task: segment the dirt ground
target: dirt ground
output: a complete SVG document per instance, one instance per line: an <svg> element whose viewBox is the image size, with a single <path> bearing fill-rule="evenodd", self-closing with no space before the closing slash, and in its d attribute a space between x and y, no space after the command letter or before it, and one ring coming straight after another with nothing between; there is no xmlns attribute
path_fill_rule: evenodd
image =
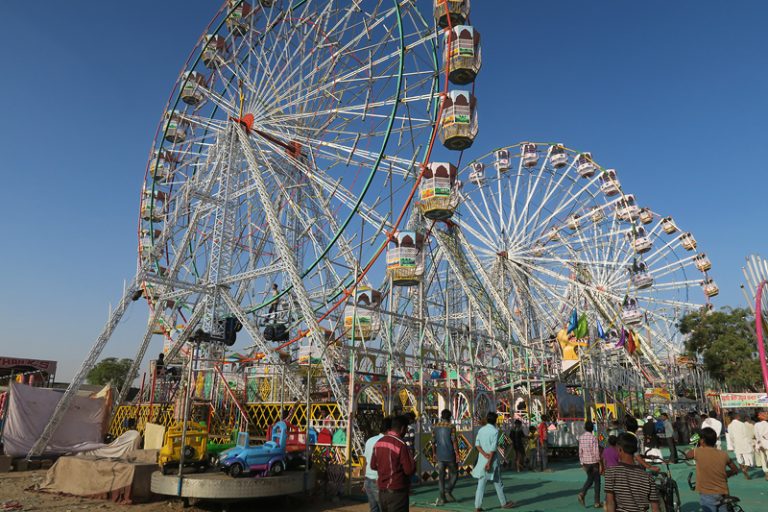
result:
<svg viewBox="0 0 768 512"><path fill-rule="evenodd" d="M84 510L135 512L211 512L223 510L220 504L208 502L194 504L186 508L181 500L173 499L156 501L149 503L131 505L117 504L107 501L56 495L27 490L42 481L46 470L37 471L13 472L0 474L0 511L13 510L33 511L74 512ZM284 510L294 512L304 511L311 512L339 511L348 512L368 512L368 506L363 497L356 501L351 500L334 502L316 494L307 498L301 497L284 497L259 500L255 502L231 504L229 510L233 512L251 511L257 508L263 510ZM10 502L17 502L24 508L3 508ZM412 512L434 512L434 510L411 507Z"/></svg>

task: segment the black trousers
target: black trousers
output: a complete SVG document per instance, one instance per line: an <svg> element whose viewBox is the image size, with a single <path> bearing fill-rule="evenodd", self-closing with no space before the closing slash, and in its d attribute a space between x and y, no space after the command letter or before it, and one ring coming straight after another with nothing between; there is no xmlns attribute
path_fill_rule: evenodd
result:
<svg viewBox="0 0 768 512"><path fill-rule="evenodd" d="M393 491L379 489L379 501L381 512L409 512L409 493L408 489Z"/></svg>
<svg viewBox="0 0 768 512"><path fill-rule="evenodd" d="M587 474L587 479L580 492L581 495L586 497L586 494L590 487L594 484L594 503L600 503L600 495L601 479L599 462L594 464L586 464L582 466Z"/></svg>

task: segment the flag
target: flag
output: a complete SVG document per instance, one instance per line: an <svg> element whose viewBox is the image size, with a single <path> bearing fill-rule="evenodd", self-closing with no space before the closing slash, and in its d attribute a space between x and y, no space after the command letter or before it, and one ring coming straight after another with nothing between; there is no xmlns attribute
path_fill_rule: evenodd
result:
<svg viewBox="0 0 768 512"><path fill-rule="evenodd" d="M569 324L567 330L567 332L573 332L577 329L578 323L578 317L576 308L575 307L572 311L570 318Z"/></svg>
<svg viewBox="0 0 768 512"><path fill-rule="evenodd" d="M622 327L621 329L621 333L619 341L617 342L615 346L616 348L623 347L625 346L626 338L626 332Z"/></svg>
<svg viewBox="0 0 768 512"><path fill-rule="evenodd" d="M581 314L583 315L579 318L577 326L574 332L575 337L578 339L582 339L587 337L589 332L588 327L586 314Z"/></svg>
<svg viewBox="0 0 768 512"><path fill-rule="evenodd" d="M631 330L628 333L626 346L627 350L630 354L633 354L636 350L636 345L633 333Z"/></svg>
<svg viewBox="0 0 768 512"><path fill-rule="evenodd" d="M597 334L598 338L600 338L604 340L606 339L606 335L602 326L598 318L597 323Z"/></svg>

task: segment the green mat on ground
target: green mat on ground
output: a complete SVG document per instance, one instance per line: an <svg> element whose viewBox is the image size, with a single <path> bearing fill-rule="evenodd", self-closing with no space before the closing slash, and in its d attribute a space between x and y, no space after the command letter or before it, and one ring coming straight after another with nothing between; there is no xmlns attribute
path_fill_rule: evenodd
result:
<svg viewBox="0 0 768 512"><path fill-rule="evenodd" d="M586 478L584 471L575 462L556 462L552 464L553 473L503 471L503 478L507 499L514 501L519 505L514 509L525 512L574 511L583 510L576 497ZM415 488L410 505L451 511L472 511L474 507L474 495L477 481L470 477L464 477L459 479L453 495L459 502L435 506L438 495L437 484L423 485ZM745 512L760 512L768 510L768 482L764 479L762 469L751 469L752 480L747 480L741 474L729 479L729 487L732 495L739 497ZM671 466L673 476L679 487L684 512L699 512L698 495L689 489L687 482L688 474L695 471L695 467L681 462ZM493 485L487 485L483 506L484 510L501 510ZM594 492L591 488L587 495L587 510L593 510ZM601 488L600 500L604 502L604 495Z"/></svg>

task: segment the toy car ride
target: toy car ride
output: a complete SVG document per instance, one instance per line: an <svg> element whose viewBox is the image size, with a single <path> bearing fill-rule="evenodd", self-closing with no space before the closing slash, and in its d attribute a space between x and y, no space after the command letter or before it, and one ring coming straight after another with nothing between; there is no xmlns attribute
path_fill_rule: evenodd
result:
<svg viewBox="0 0 768 512"><path fill-rule="evenodd" d="M248 433L243 432L239 434L237 445L222 453L220 457L220 469L233 477L238 477L244 474L252 474L256 476L279 475L286 469L286 451L287 427L285 422L281 421L272 426L270 440L260 445L250 445Z"/></svg>
<svg viewBox="0 0 768 512"><path fill-rule="evenodd" d="M287 431L287 435L285 443L286 460L286 464L289 469L296 469L306 464L306 445L307 431L287 422L279 422L274 425L269 427L267 434L268 439L273 437L273 429L280 427L280 424L284 424ZM313 445L317 444L317 432L313 430L309 430L309 444Z"/></svg>
<svg viewBox="0 0 768 512"><path fill-rule="evenodd" d="M185 466L192 466L204 471L208 466L207 446L208 430L204 425L198 425L190 423L187 427L185 443L183 450ZM181 443L183 430L181 425L175 425L168 428L165 434L164 444L158 455L158 462L162 473L167 475L171 468L179 466L182 452Z"/></svg>

